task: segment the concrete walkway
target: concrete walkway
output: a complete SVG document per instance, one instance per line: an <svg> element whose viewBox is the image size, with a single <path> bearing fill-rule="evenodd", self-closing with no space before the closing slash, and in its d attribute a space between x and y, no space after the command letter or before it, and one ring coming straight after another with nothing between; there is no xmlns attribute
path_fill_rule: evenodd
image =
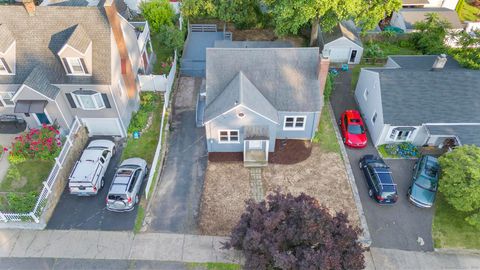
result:
<svg viewBox="0 0 480 270"><path fill-rule="evenodd" d="M240 263L241 257L239 252L221 249L221 243L227 240L223 237L188 235L181 234L147 233L134 234L130 232L82 231L72 230L67 231L59 230L47 230L43 231L27 230L0 230L0 257L16 257L53 258L98 259L133 260L146 260L188 262L211 262Z"/></svg>

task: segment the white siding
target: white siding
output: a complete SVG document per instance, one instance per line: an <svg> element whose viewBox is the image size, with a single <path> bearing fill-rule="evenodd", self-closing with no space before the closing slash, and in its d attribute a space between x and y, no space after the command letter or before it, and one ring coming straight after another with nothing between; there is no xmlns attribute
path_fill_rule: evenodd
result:
<svg viewBox="0 0 480 270"><path fill-rule="evenodd" d="M328 43L324 45L323 51L325 55L329 55L330 61L333 63L345 63L349 62L352 50L357 50L357 53L354 62L350 62L356 64L360 62L363 52L363 48L354 42L344 37L338 39Z"/></svg>

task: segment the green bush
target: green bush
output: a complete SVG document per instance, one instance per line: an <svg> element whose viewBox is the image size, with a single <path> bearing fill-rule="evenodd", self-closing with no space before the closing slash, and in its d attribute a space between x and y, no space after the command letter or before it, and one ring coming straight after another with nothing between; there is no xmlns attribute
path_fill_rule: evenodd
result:
<svg viewBox="0 0 480 270"><path fill-rule="evenodd" d="M480 230L480 213L475 213L477 214L474 214L465 218L465 219L467 222L469 224L475 227L476 229Z"/></svg>
<svg viewBox="0 0 480 270"><path fill-rule="evenodd" d="M326 101L330 100L330 97L333 91L333 85L334 79L332 75L330 74L328 74L327 79L325 84L324 95L324 100Z"/></svg>
<svg viewBox="0 0 480 270"><path fill-rule="evenodd" d="M368 41L366 45L367 45L364 52L364 57L369 58L384 58L385 56L385 55L379 44L376 43L372 41Z"/></svg>
<svg viewBox="0 0 480 270"><path fill-rule="evenodd" d="M62 143L59 135L59 131L56 127L48 125L44 125L38 129L33 128L16 137L12 145L8 159L13 165L28 160L52 160L57 157L61 149Z"/></svg>
<svg viewBox="0 0 480 270"><path fill-rule="evenodd" d="M185 37L185 33L181 30L174 26L165 25L158 27L158 35L159 41L161 46L170 49L175 49L180 50L183 48Z"/></svg>
<svg viewBox="0 0 480 270"><path fill-rule="evenodd" d="M31 192L24 194L14 193L10 193L7 195L7 199L9 207L9 211L17 213L27 213L32 211L35 206L36 203L38 198L38 193L36 192Z"/></svg>
<svg viewBox="0 0 480 270"><path fill-rule="evenodd" d="M175 17L175 13L173 9L168 0L152 0L150 1L142 1L140 5L140 9L143 16L148 21L152 31L154 32L158 32L161 26L173 26L174 22L173 21Z"/></svg>
<svg viewBox="0 0 480 270"><path fill-rule="evenodd" d="M135 131L140 131L146 127L150 115L154 110L159 99L159 95L155 93L146 93L142 93L141 96L140 108L137 112L133 114L128 130L129 133L133 133Z"/></svg>

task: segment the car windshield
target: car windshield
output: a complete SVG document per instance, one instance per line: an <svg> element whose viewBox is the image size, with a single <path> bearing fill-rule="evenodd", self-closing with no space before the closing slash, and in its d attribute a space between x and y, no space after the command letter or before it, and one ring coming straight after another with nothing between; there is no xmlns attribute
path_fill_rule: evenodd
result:
<svg viewBox="0 0 480 270"><path fill-rule="evenodd" d="M114 201L122 200L126 200L126 195L124 194L109 194L108 197L109 200L116 200Z"/></svg>
<svg viewBox="0 0 480 270"><path fill-rule="evenodd" d="M364 126L358 125L349 125L348 128L348 133L353 134L361 134L365 133L365 131L363 127Z"/></svg>
<svg viewBox="0 0 480 270"><path fill-rule="evenodd" d="M427 179L423 177L419 177L415 182L415 184L421 188L426 189L432 191L436 191L436 187L437 187L436 183L431 181L432 180Z"/></svg>
<svg viewBox="0 0 480 270"><path fill-rule="evenodd" d="M439 169L437 164L436 163L431 161L427 161L425 165L425 173L428 177L435 178L436 178L438 173L438 169Z"/></svg>

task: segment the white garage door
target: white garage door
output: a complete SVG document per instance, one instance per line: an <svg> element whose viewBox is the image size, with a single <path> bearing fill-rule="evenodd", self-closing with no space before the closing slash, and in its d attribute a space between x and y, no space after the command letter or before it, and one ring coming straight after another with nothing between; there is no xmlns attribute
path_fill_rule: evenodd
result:
<svg viewBox="0 0 480 270"><path fill-rule="evenodd" d="M348 47L344 48L331 48L330 51L330 61L336 63L344 63L348 62L350 55L350 50L352 50Z"/></svg>
<svg viewBox="0 0 480 270"><path fill-rule="evenodd" d="M119 136L124 137L119 120L118 118L82 118L83 123L85 124L89 132L89 136L102 135L115 136Z"/></svg>

